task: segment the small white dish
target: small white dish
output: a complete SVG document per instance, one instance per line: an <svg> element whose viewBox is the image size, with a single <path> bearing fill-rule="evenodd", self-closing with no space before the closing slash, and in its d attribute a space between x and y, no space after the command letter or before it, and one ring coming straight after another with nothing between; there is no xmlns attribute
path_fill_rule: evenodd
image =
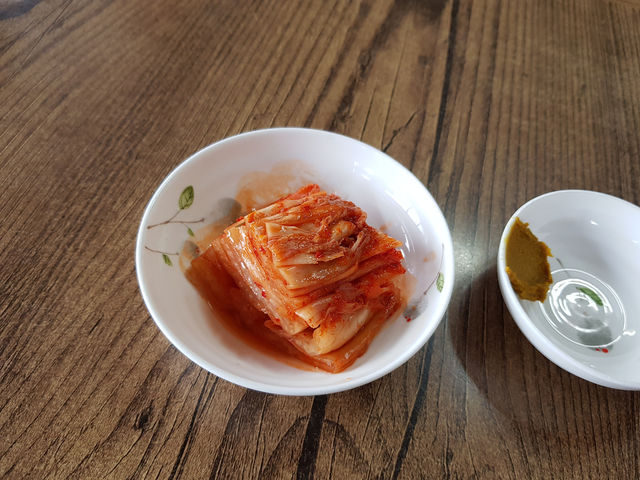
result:
<svg viewBox="0 0 640 480"><path fill-rule="evenodd" d="M500 243L497 262L499 284L507 307L518 326L532 344L550 360L565 370L589 381L608 387L629 390L640 390L640 297L637 286L640 275L640 208L621 199L601 193L579 190L565 190L553 192L534 198L517 210L506 225ZM506 271L506 239L517 216L528 225L533 234L550 248L553 257L549 257L553 281L544 303L521 300L513 290Z"/></svg>
<svg viewBox="0 0 640 480"><path fill-rule="evenodd" d="M162 183L149 202L139 228L136 247L136 269L142 296L155 322L167 338L185 355L203 368L229 381L245 387L271 393L294 395L315 395L347 390L375 380L403 364L426 343L443 317L451 296L454 280L454 265L452 241L446 222L435 201L419 180L399 163L375 148L347 137L329 132L297 128L277 128L246 133L222 140L198 152L179 165ZM316 182L324 189L352 201L368 213L368 223L402 241L406 267L417 281L409 304L415 307L408 322L402 315L387 324L374 340L367 352L345 371L337 374L296 369L254 350L215 321L215 314L186 279L178 264L178 253L193 231L230 213L241 186L257 181L263 185L270 177L288 188L288 193L307 183Z"/></svg>

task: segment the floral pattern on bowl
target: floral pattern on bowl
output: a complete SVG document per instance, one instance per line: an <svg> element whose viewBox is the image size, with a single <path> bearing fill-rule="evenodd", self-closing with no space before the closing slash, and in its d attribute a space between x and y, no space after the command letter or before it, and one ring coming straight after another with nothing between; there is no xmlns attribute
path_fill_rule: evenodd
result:
<svg viewBox="0 0 640 480"><path fill-rule="evenodd" d="M182 211L187 209L194 203L195 194L193 186L189 184L181 193L178 200L178 211L168 219L164 221L146 226L147 230L148 230L170 224L181 224L186 226L186 232L190 237L195 237L195 234L190 225L202 224L206 219L202 218L195 220L185 220L176 218ZM172 252L162 251L151 248L145 244L145 249L151 252L161 254L164 262L167 266L173 266L173 263L170 257L181 255L179 251Z"/></svg>

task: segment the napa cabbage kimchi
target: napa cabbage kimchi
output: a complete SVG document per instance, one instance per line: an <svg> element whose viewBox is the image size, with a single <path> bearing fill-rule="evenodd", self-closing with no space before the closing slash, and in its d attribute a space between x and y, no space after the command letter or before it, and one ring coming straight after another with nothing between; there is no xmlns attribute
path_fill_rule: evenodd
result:
<svg viewBox="0 0 640 480"><path fill-rule="evenodd" d="M263 208L250 212L228 227L214 240L206 251L191 263L196 285L219 280L219 276L211 276L210 269L223 270L230 277L227 287L217 285L219 296L236 289L238 308L252 308L262 313L262 327L295 348L298 357L310 364L331 372L343 371L366 351L373 338L389 318L395 316L405 305L403 256L399 248L401 243L366 224L366 213L352 203L324 191L317 185L308 185Z"/></svg>

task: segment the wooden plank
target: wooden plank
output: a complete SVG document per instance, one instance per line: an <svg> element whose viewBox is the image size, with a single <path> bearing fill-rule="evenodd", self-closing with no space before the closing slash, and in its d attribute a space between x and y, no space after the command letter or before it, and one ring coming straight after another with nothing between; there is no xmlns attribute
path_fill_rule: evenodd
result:
<svg viewBox="0 0 640 480"><path fill-rule="evenodd" d="M594 189L640 203L640 3L629 0L551 0L512 2L503 0L252 2L0 1L0 272L0 476L8 478L425 478L639 478L638 394L601 388L567 374L540 355L520 333L503 304L497 284L495 258L503 225L518 205L543 192L567 188ZM454 237L457 283L447 316L428 344L403 366L376 382L348 392L312 398L282 397L253 392L231 384L197 367L170 345L150 319L137 289L132 253L139 220L151 193L178 163L203 146L238 132L284 125L328 129L360 139L390 154L422 180L442 207Z"/></svg>

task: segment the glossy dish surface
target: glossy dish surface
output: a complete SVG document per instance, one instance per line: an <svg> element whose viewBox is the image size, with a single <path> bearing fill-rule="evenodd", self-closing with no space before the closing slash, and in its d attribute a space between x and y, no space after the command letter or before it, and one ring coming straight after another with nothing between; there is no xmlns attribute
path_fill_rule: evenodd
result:
<svg viewBox="0 0 640 480"><path fill-rule="evenodd" d="M155 322L168 339L186 356L205 369L233 383L264 392L292 395L316 395L346 390L372 381L402 365L425 344L443 317L450 299L454 282L454 263L451 237L445 219L433 198L421 183L399 163L373 147L341 135L317 130L293 128L279 128L246 133L220 141L198 152L179 165L162 183L149 202L140 225L136 247L136 268L142 296ZM264 203L277 199L276 193L289 193L310 181L356 204L367 213L367 222L402 242L406 269L416 279L408 309L409 322L403 314L388 323L373 341L367 352L345 371L335 374L319 371L304 371L284 364L251 348L216 322L215 315L181 271L178 254L189 239L202 227L238 213L238 204L251 205L247 197L247 186L263 185L256 196L265 195Z"/></svg>
<svg viewBox="0 0 640 480"><path fill-rule="evenodd" d="M532 344L551 361L567 371L592 382L612 388L640 390L640 371L637 367L640 361L640 298L637 294L637 279L640 275L640 208L619 198L596 192L580 190L563 190L549 193L532 199L515 212L505 227L500 244L497 262L499 284L507 307L518 326ZM506 270L506 238L517 217L528 223L532 232L549 247L553 256L549 258L553 280L544 303L519 299L509 280Z"/></svg>

